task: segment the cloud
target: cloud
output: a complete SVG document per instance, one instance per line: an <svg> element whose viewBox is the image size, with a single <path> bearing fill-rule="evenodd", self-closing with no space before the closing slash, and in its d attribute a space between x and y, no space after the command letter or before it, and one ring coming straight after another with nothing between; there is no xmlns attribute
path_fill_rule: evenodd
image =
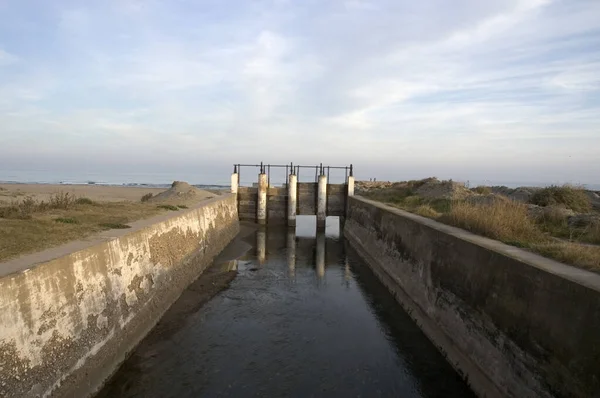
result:
<svg viewBox="0 0 600 398"><path fill-rule="evenodd" d="M598 74L600 34L595 16L600 14L600 3L593 1L510 0L493 2L471 0L414 2L382 1L299 2L266 0L228 3L218 2L112 1L77 5L60 0L52 4L33 2L38 8L36 23L13 23L31 18L24 8L13 6L0 17L0 68L0 126L0 158L12 157L10 168L33 151L30 142L44 144L35 151L64 159L77 154L101 155L135 168L136 162L120 160L118 154L145 162L148 152L172 166L195 163L200 158L227 164L247 160L357 163L367 170L412 170L416 178L434 169L467 177L482 170L504 178L519 178L523 168L531 169L531 180L542 180L556 172L556 166L545 167L556 159L578 157L562 178L573 179L600 172L594 148L600 147L600 78Z"/></svg>
<svg viewBox="0 0 600 398"><path fill-rule="evenodd" d="M19 58L16 56L7 52L0 48L0 67L13 64L17 62L18 62Z"/></svg>

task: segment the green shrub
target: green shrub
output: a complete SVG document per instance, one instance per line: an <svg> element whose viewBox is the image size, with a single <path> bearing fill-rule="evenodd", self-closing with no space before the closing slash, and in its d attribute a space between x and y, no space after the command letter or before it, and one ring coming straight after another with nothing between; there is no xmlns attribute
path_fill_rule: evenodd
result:
<svg viewBox="0 0 600 398"><path fill-rule="evenodd" d="M492 193L492 189L490 187L484 186L480 186L473 188L472 191L478 194L487 195L491 194Z"/></svg>
<svg viewBox="0 0 600 398"><path fill-rule="evenodd" d="M39 210L50 209L68 209L72 207L75 203L76 199L74 195L67 192L58 192L50 197L49 201L47 205L44 201L39 202Z"/></svg>
<svg viewBox="0 0 600 398"><path fill-rule="evenodd" d="M562 205L574 211L583 213L591 210L591 203L589 198L583 189L567 185L561 186L557 186L553 185L539 190L533 194L530 200L530 203L541 206L553 206Z"/></svg>
<svg viewBox="0 0 600 398"><path fill-rule="evenodd" d="M75 219L71 218L66 218L60 217L53 220L60 223L71 224L76 224L80 223Z"/></svg>
<svg viewBox="0 0 600 398"><path fill-rule="evenodd" d="M188 209L188 206L184 205L178 205L176 206L180 209Z"/></svg>
<svg viewBox="0 0 600 398"><path fill-rule="evenodd" d="M91 199L84 197L82 197L75 200L75 204L82 205L93 205L94 203Z"/></svg>

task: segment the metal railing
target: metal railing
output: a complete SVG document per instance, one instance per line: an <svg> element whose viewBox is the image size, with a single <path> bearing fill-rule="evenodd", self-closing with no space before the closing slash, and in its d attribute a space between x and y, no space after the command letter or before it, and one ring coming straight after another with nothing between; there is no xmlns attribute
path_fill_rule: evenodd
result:
<svg viewBox="0 0 600 398"><path fill-rule="evenodd" d="M234 164L234 173L238 173L238 183L240 180L242 167L246 167L259 168L261 174L267 174L268 182L268 186L271 186L270 182L271 168L285 168L285 183L288 184L289 176L291 174L298 176L298 181L300 177L300 170L304 169L315 170L315 182L318 182L318 175L326 175L329 182L330 170L345 170L345 181L347 184L348 176L353 176L353 165L345 166L325 166L321 163L315 166L299 165L295 165L292 163L284 165L278 164L265 164L262 162L259 164Z"/></svg>

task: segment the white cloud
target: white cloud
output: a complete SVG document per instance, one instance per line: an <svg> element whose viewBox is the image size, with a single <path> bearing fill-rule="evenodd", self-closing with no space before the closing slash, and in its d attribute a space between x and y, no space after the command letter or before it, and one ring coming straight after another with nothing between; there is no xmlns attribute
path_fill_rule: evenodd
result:
<svg viewBox="0 0 600 398"><path fill-rule="evenodd" d="M227 162L249 157L263 158L286 157L316 161L346 162L353 158L369 166L427 159L429 165L449 171L493 158L506 175L520 175L519 167L537 161L538 166L563 153L580 153L592 163L594 145L600 148L598 92L600 88L597 19L600 3L592 1L511 0L494 2L458 0L450 6L445 0L423 2L369 1L319 2L263 1L224 5L220 2L140 2L134 0L85 5L73 10L59 4L48 11L59 30L42 26L50 38L36 51L13 55L0 51L0 66L19 60L25 67L7 77L0 76L0 121L5 131L19 131L21 135L10 138L10 152L28 151L27 139L44 134L45 145L58 153L62 145L76 146L84 153L94 144L98 150L114 153L122 148L143 148L145 152L178 151L180 161L191 161L200 156L210 157L226 146Z"/></svg>
<svg viewBox="0 0 600 398"><path fill-rule="evenodd" d="M13 64L19 61L19 57L16 56L7 52L0 48L0 67Z"/></svg>

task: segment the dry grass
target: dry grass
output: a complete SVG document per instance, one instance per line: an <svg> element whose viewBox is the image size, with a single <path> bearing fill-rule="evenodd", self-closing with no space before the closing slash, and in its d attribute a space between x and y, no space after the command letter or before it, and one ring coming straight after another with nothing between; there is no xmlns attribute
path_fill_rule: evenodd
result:
<svg viewBox="0 0 600 398"><path fill-rule="evenodd" d="M470 190L478 194L484 195L488 195L492 193L493 192L491 188L492 187L484 186L478 186Z"/></svg>
<svg viewBox="0 0 600 398"><path fill-rule="evenodd" d="M541 226L528 216L526 205L511 201L499 201L491 204L471 204L467 202L457 202L453 204L451 211L441 217L440 221L516 246L525 248L547 257L582 268L600 271L600 247L573 242L557 241L549 237ZM554 225L554 228L562 228L566 222L566 217L559 212L548 212L542 226Z"/></svg>
<svg viewBox="0 0 600 398"><path fill-rule="evenodd" d="M542 232L538 229L533 221L528 217L527 206L518 202L508 201L498 201L488 204L473 204L461 201L453 203L451 210L440 218L442 222L462 228L495 239L508 243L519 242L523 244L541 240L543 236Z"/></svg>
<svg viewBox="0 0 600 398"><path fill-rule="evenodd" d="M441 215L441 213L437 212L435 209L428 205L419 205L414 211L415 213L424 217L435 219L439 218Z"/></svg>
<svg viewBox="0 0 600 398"><path fill-rule="evenodd" d="M575 265L582 268L598 272L600 269L600 247L596 246L586 245L570 242L547 242L532 245L531 249L536 252L542 255L564 263Z"/></svg>
<svg viewBox="0 0 600 398"><path fill-rule="evenodd" d="M582 213L590 211L592 207L591 202L584 189L568 185L562 186L552 186L539 190L533 194L530 200L531 203L541 206L554 206L561 205L574 211Z"/></svg>
<svg viewBox="0 0 600 398"><path fill-rule="evenodd" d="M427 200L414 194L414 184L406 183L398 183L387 189L383 189L362 193L365 197L386 203L402 209L494 239L533 251L550 258L582 268L600 271L600 247L581 243L600 244L600 224L582 227L569 226L567 214L560 206L576 210L589 209L589 200L582 189L567 186L547 188L539 191L532 201L550 207L546 208L540 217L533 219L528 213L527 205L514 201L500 200L489 203L474 203L467 201L450 201L446 199ZM477 187L473 191L484 194L488 191L489 187ZM559 238L565 240L561 241L554 238Z"/></svg>
<svg viewBox="0 0 600 398"><path fill-rule="evenodd" d="M541 216L536 219L536 223L541 230L549 235L574 242L579 242L593 244L600 244L600 223L582 226L570 225L568 218L559 208L553 207L549 207L544 210Z"/></svg>
<svg viewBox="0 0 600 398"><path fill-rule="evenodd" d="M19 255L37 251L62 244L69 241L81 239L101 231L116 228L127 228L130 222L152 216L162 211L156 205L141 203L119 202L97 202L78 201L73 197L62 195L45 202L31 200L24 200L25 204L13 203L0 208L0 262Z"/></svg>

